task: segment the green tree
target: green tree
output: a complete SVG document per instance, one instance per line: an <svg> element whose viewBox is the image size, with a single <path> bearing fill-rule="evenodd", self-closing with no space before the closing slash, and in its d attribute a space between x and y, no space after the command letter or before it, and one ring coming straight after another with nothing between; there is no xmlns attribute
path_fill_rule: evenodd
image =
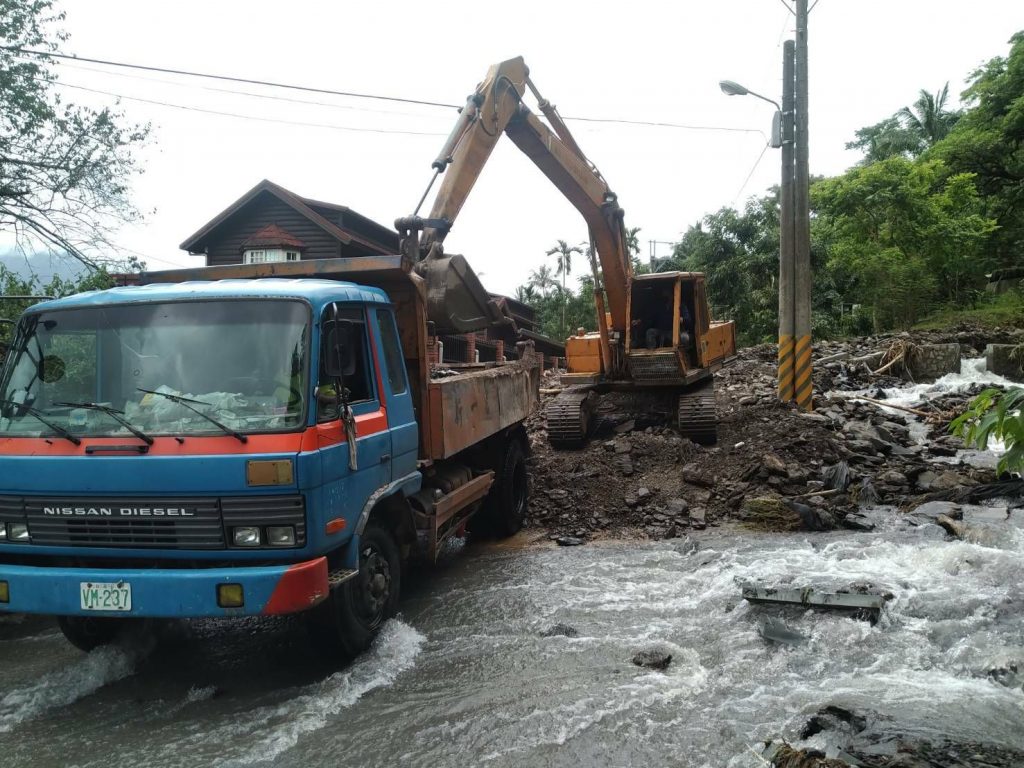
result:
<svg viewBox="0 0 1024 768"><path fill-rule="evenodd" d="M566 278L572 271L572 255L582 255L585 251L579 246L569 246L565 240L558 239L555 246L546 250L546 256L556 256L556 274L561 275L561 290L564 302L568 302L568 295L566 291ZM566 336L565 315L565 306L563 305L560 336Z"/></svg>
<svg viewBox="0 0 1024 768"><path fill-rule="evenodd" d="M898 156L866 166L855 167L841 176L816 183L811 189L816 211L815 231L828 248L828 268L834 280L848 289L848 299L872 306L876 330L912 324L938 301L963 302L981 285L985 264L984 245L996 224L986 217L971 174L952 174L940 160L912 161Z"/></svg>
<svg viewBox="0 0 1024 768"><path fill-rule="evenodd" d="M894 115L876 124L859 129L855 134L855 140L846 144L846 148L864 152L864 165L897 156L913 156L920 150L920 137L904 126L898 117Z"/></svg>
<svg viewBox="0 0 1024 768"><path fill-rule="evenodd" d="M547 297L553 288L557 288L558 284L550 268L546 265L542 265L536 269L530 272L528 279L528 285L539 293L542 297Z"/></svg>
<svg viewBox="0 0 1024 768"><path fill-rule="evenodd" d="M121 115L109 109L97 110L65 103L56 92L57 79L48 57L20 54L17 48L55 52L68 36L58 28L65 15L53 10L52 0L0 0L0 39L6 47L0 50L0 232L7 232L23 250L52 249L94 266L93 254L110 251L112 233L119 224L139 217L129 197L128 181L139 170L134 152L146 141L149 127L126 124Z"/></svg>
<svg viewBox="0 0 1024 768"><path fill-rule="evenodd" d="M904 107L897 114L906 128L919 137L923 148L930 147L945 137L960 117L960 113L947 109L949 83L947 82L940 91L933 95L923 89L919 91L919 96L912 107Z"/></svg>
<svg viewBox="0 0 1024 768"><path fill-rule="evenodd" d="M966 444L986 451L990 439L995 438L1003 441L1007 449L997 463L997 470L1000 474L1006 472L1019 472L1024 469L1024 415L1021 410L1024 405L1024 389L1015 387L1003 392L997 389L985 389L969 405L965 413L953 420L950 425L950 431L964 438Z"/></svg>
<svg viewBox="0 0 1024 768"><path fill-rule="evenodd" d="M1024 249L1024 32L1019 32L1011 38L1011 49L1008 56L994 58L972 74L968 87L961 96L968 108L948 136L933 148L930 155L943 160L955 171L973 174L977 188L986 200L987 214L999 224L992 236L990 247L998 266L1018 266Z"/></svg>

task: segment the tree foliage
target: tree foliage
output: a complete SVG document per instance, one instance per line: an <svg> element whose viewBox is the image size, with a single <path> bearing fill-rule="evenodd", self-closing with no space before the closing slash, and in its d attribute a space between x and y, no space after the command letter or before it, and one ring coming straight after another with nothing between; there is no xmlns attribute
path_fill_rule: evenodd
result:
<svg viewBox="0 0 1024 768"><path fill-rule="evenodd" d="M64 14L53 11L52 0L0 0L0 39L7 48L0 50L0 230L8 233L23 250L49 249L70 255L92 266L97 253L108 249L114 227L139 215L129 198L128 181L138 169L134 152L147 138L149 127L127 124L121 115L109 109L97 110L65 103L56 91L57 79L46 56L23 56L9 47L54 52L67 36L58 28Z"/></svg>
<svg viewBox="0 0 1024 768"><path fill-rule="evenodd" d="M998 461L997 468L998 473L1024 471L1024 414L1020 411L1024 404L1024 389L1014 387L1004 392L997 389L986 389L977 396L963 414L951 422L950 431L963 438L967 444L983 450L987 449L990 440L996 439L1003 441L1007 449Z"/></svg>

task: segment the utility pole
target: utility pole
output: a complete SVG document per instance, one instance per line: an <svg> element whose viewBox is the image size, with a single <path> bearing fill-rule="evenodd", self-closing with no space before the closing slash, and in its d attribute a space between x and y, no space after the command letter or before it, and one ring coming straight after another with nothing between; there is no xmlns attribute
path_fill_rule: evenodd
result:
<svg viewBox="0 0 1024 768"><path fill-rule="evenodd" d="M795 77L795 132L796 138L795 157L794 214L795 251L794 318L795 351L794 386L796 404L803 410L812 411L813 391L811 361L811 290L808 137L808 51L807 46L808 0L795 0L796 12Z"/></svg>
<svg viewBox="0 0 1024 768"><path fill-rule="evenodd" d="M782 162L780 196L780 228L779 295L778 306L779 314L778 347L778 399L782 402L794 401L794 332L795 326L794 303L795 260L794 199L794 114L795 98L794 59L794 41L786 40L783 47L783 88L781 108L782 116Z"/></svg>

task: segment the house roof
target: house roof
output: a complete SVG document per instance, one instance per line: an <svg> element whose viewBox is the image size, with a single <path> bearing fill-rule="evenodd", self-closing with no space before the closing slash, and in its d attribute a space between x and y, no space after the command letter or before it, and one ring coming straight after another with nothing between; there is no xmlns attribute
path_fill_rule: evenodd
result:
<svg viewBox="0 0 1024 768"><path fill-rule="evenodd" d="M300 249L305 248L305 243L275 224L268 224L243 241L242 249L278 246L290 247Z"/></svg>
<svg viewBox="0 0 1024 768"><path fill-rule="evenodd" d="M274 196L344 244L356 243L381 254L397 252L397 233L346 207L303 198L273 182L264 179L243 195L181 244L180 248L191 253L203 253L204 244L210 235L230 218L262 194L266 193ZM376 234L370 238L339 226L314 209L338 211L354 216Z"/></svg>

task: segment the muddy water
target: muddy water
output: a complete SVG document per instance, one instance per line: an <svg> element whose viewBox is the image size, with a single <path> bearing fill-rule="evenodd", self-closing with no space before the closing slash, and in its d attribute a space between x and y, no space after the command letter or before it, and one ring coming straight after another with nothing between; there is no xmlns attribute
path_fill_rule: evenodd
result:
<svg viewBox="0 0 1024 768"><path fill-rule="evenodd" d="M377 766L621 766L625 765L762 766L748 748L758 740L783 735L795 741L808 714L828 703L874 713L867 730L881 739L891 731L1012 746L1024 744L1024 691L989 680L988 670L1016 661L1024 671L1024 534L1016 511L1005 524L992 512L982 514L986 545L947 540L936 526L911 527L879 509L880 530L863 534L773 535L715 533L690 541L602 544L570 549L469 549L455 553L432 573L415 576L400 619L389 624L375 648L344 670L332 670L313 659L300 627L289 622L201 623L171 627L155 648L143 641L86 655L68 647L48 622L0 620L0 766ZM877 625L833 614L752 606L739 599L739 584L751 580L828 588L869 581L897 595ZM777 615L809 639L800 646L772 647L757 632L758 618ZM629 663L634 651L654 645L670 649L674 659L666 673L642 670ZM557 621L572 625L579 636L542 638L540 632ZM820 733L811 743L824 747L830 736Z"/></svg>

